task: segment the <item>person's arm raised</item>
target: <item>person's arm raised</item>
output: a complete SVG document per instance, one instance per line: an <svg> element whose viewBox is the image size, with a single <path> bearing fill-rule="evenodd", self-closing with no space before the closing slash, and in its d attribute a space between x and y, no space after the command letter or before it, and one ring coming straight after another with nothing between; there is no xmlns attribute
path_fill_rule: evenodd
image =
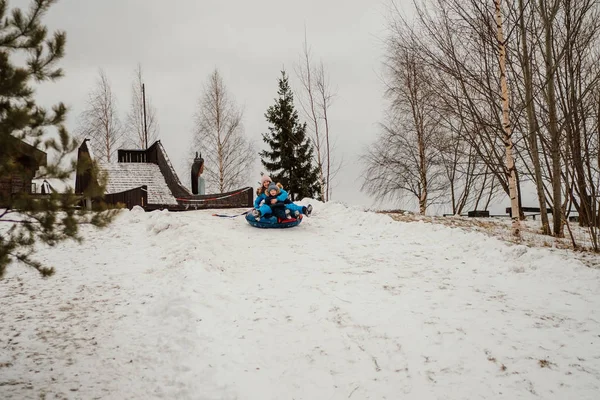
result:
<svg viewBox="0 0 600 400"><path fill-rule="evenodd" d="M277 201L282 202L286 200L288 196L288 192L283 189L280 189L280 193L277 197Z"/></svg>

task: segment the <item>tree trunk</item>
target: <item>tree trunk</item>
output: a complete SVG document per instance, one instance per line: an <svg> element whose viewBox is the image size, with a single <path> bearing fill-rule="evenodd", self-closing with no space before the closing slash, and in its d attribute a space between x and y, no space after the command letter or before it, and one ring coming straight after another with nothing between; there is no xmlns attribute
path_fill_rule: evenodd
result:
<svg viewBox="0 0 600 400"><path fill-rule="evenodd" d="M596 100L597 104L596 105L596 118L598 122L596 125L596 134L600 139L600 94ZM597 196L593 200L594 207L597 207L597 211L593 213L596 220L595 226L600 227L600 209ZM597 166L600 170L600 142L596 150L597 156ZM590 156L591 159L591 153Z"/></svg>
<svg viewBox="0 0 600 400"><path fill-rule="evenodd" d="M214 92L215 100L215 117L217 149L217 155L219 175L218 181L219 191L221 193L223 193L224 180L223 173L224 170L223 165L223 146L221 134L222 132L221 125L221 114L220 93L220 89L217 81L215 81L215 87L214 85L215 93Z"/></svg>
<svg viewBox="0 0 600 400"><path fill-rule="evenodd" d="M426 213L428 193L428 188L426 162L425 145L423 136L424 134L422 130L424 126L419 127L418 139L419 161L419 169L421 185L422 185L421 195L419 199L419 206L421 215L425 215Z"/></svg>
<svg viewBox="0 0 600 400"><path fill-rule="evenodd" d="M484 177L481 188L477 196L476 201L474 205L474 210L477 210L482 197L485 190L488 175L487 168L484 174ZM484 208L487 209L487 208L488 207Z"/></svg>
<svg viewBox="0 0 600 400"><path fill-rule="evenodd" d="M457 206L455 197L455 193L454 182L450 180L451 203L452 201L452 214L455 215L456 215L457 211Z"/></svg>
<svg viewBox="0 0 600 400"><path fill-rule="evenodd" d="M325 183L324 181L321 145L321 140L319 132L319 119L315 107L315 100L313 92L314 85L312 77L313 67L311 62L305 32L304 52L306 75L300 77L304 82L305 88L308 94L310 110L310 117L314 126L315 136L315 147L317 155L317 165L319 173L319 178L321 195L323 203L327 201Z"/></svg>
<svg viewBox="0 0 600 400"><path fill-rule="evenodd" d="M324 197L323 201L330 201L331 195L331 161L330 156L331 150L329 136L329 123L327 113L327 106L324 102L323 109L323 117L325 125L326 152L327 162L326 185L326 197Z"/></svg>
<svg viewBox="0 0 600 400"><path fill-rule="evenodd" d="M577 90L577 84L578 78L573 59L575 49L572 42L567 43L568 49L565 53L565 60L567 71L566 83L567 89L567 103L569 107L567 117L568 123L566 124L567 134L571 137L566 141L572 146L571 151L575 176L574 179L577 185L578 193L580 199L579 218L579 222L580 226L589 226L592 218L590 218L591 210L590 197L587 190L586 179L583 157L582 134L582 126L579 113L579 104ZM567 21L567 33L569 32L568 23Z"/></svg>
<svg viewBox="0 0 600 400"><path fill-rule="evenodd" d="M548 129L550 137L550 157L551 157L553 205L553 234L559 238L562 234L561 197L562 199L561 184L561 165L560 142L560 131L558 126L557 103L555 88L555 67L553 49L553 23L558 7L558 0L552 6L552 10L548 10L546 0L540 0L540 9L545 35L545 45L544 50L545 68L546 74L545 78L547 103L548 104L549 120Z"/></svg>
<svg viewBox="0 0 600 400"><path fill-rule="evenodd" d="M488 209L490 204L491 203L494 191L494 181L495 177L496 176L492 175L492 182L490 186L490 190L489 195L486 202L485 209Z"/></svg>
<svg viewBox="0 0 600 400"><path fill-rule="evenodd" d="M516 185L518 197L519 215L520 220L525 220L525 215L523 211L522 199L520 182L519 173L515 166L515 171Z"/></svg>
<svg viewBox="0 0 600 400"><path fill-rule="evenodd" d="M529 132L527 136L530 148L537 194L543 234L550 235L550 229L541 166L539 155L538 141L539 127L535 111L535 106L533 96L534 91L527 38L527 32L525 26L525 8L522 0L519 0L520 17L520 21L519 25L521 34L522 48L522 64L524 79L525 100L527 111L527 120Z"/></svg>
<svg viewBox="0 0 600 400"><path fill-rule="evenodd" d="M421 91L427 90L423 88L422 78L419 74L418 67L414 59L407 59L408 73L409 77L407 81L409 87L411 98L411 105L414 123L416 129L419 165L418 164L420 186L419 209L421 215L425 215L427 207L428 191L427 162L426 155L425 130L426 128L424 118L425 118L421 96Z"/></svg>
<svg viewBox="0 0 600 400"><path fill-rule="evenodd" d="M498 48L499 54L500 76L502 100L502 116L504 132L503 138L506 150L506 169L508 173L509 191L511 200L512 218L512 234L516 237L520 237L520 218L519 201L517 189L517 184L516 171L513 154L512 130L509 117L509 98L506 74L506 52L503 29L503 21L501 11L501 0L495 0Z"/></svg>

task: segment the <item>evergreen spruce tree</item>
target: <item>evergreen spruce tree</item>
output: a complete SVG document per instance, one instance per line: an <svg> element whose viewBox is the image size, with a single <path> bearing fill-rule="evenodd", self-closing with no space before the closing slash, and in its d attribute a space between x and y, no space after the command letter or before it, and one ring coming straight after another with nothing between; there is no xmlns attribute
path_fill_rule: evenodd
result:
<svg viewBox="0 0 600 400"><path fill-rule="evenodd" d="M57 32L48 39L47 30L40 22L45 13L56 0L32 0L29 12L25 13L15 7L8 17L8 0L0 0L0 278L11 261L19 261L36 269L44 276L51 275L55 269L43 265L31 258L36 242L52 245L69 238L79 240L78 226L81 222L104 227L112 218L115 212L101 213L88 213L76 210L78 199L73 192L47 195L41 198L30 195L28 187L33 168L32 160L42 154L38 150L49 152L46 164L38 177L71 180L75 167L74 162L68 163L66 158L77 149L77 143L72 139L63 125L67 108L61 103L54 106L50 112L36 104L32 83L56 79L62 76L61 68L56 68L56 63L64 54L66 36L64 32ZM24 61L22 66L11 62L11 56ZM46 128L54 128L56 134L46 132Z"/></svg>
<svg viewBox="0 0 600 400"><path fill-rule="evenodd" d="M279 85L278 96L275 100L275 104L269 107L265 116L270 125L268 133L263 134L263 140L270 146L270 150L260 151L261 161L274 182L280 182L289 193L291 200L299 200L305 197L320 199L320 185L318 179L318 169L313 163L313 149L309 139L306 134L306 123L301 124L293 103L293 94L290 88L285 71L282 71L282 76L278 79Z"/></svg>

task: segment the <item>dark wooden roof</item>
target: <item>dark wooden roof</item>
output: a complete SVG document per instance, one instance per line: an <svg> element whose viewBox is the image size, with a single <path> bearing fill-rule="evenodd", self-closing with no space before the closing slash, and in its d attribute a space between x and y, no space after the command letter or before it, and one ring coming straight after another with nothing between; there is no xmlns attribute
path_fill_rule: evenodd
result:
<svg viewBox="0 0 600 400"><path fill-rule="evenodd" d="M4 156L8 155L16 158L17 159L24 157L34 161L37 166L47 166L47 154L33 146L11 135L3 135L0 138L0 153Z"/></svg>
<svg viewBox="0 0 600 400"><path fill-rule="evenodd" d="M194 195L180 181L173 166L160 141L157 141L145 150L132 150L122 149L118 150L117 164L98 163L99 169L109 175L105 194L106 198L125 203L129 207L136 205L140 205L146 209L167 209L175 211L208 208L232 208L253 206L253 189L249 187L226 193L203 195ZM76 193L83 193L90 184L97 184L97 180L85 166L86 159L93 161L94 157L89 140L85 139L79 149L78 158L78 172L76 180Z"/></svg>

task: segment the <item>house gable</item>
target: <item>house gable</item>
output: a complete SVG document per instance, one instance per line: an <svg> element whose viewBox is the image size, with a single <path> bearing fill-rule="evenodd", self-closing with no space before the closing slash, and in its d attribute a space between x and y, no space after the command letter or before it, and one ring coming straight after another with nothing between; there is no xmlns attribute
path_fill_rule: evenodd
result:
<svg viewBox="0 0 600 400"><path fill-rule="evenodd" d="M171 192L158 165L150 163L120 163L99 163L100 170L107 174L107 182L105 193L108 194L120 193L146 185L147 187L148 204L161 205L178 205L177 201Z"/></svg>

